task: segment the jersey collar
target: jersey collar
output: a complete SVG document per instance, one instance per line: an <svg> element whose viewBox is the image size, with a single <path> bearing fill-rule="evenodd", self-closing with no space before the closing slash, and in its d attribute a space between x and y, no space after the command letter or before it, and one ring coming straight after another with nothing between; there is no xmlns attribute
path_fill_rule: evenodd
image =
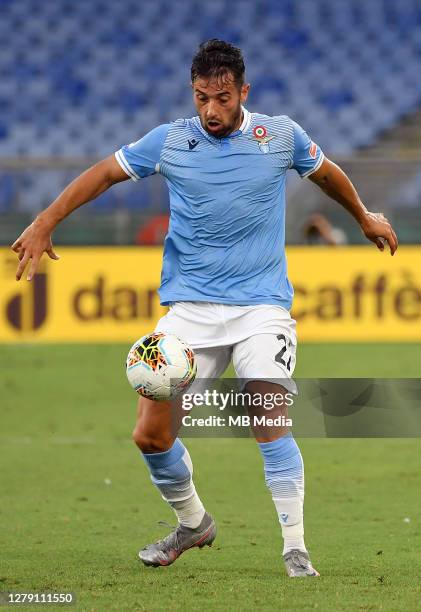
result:
<svg viewBox="0 0 421 612"><path fill-rule="evenodd" d="M238 132L245 133L248 129L250 127L251 119L251 113L243 106L242 105L243 116L243 120L241 125L240 126L238 131L231 134L231 136L238 133Z"/></svg>

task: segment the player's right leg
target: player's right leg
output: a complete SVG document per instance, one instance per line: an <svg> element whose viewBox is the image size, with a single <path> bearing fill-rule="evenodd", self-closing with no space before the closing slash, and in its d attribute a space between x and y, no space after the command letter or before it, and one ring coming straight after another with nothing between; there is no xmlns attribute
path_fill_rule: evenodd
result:
<svg viewBox="0 0 421 612"><path fill-rule="evenodd" d="M216 532L215 524L212 518L205 510L193 484L193 468L189 453L180 439L176 437L177 429L173 414L174 410L169 402L156 402L140 397L138 408L138 417L133 434L134 441L140 450L149 469L152 481L159 490L164 500L171 505L177 516L179 524L177 528L164 539L146 547L139 552L139 557L145 565L164 566L171 564L187 549L197 546L212 545Z"/></svg>
<svg viewBox="0 0 421 612"><path fill-rule="evenodd" d="M176 513L180 525L164 539L141 550L138 557L147 565L159 566L172 564L186 549L211 545L216 535L216 527L212 517L206 512L200 499L197 494L193 481L193 468L189 453L177 435L181 422L182 415L181 407L169 402L155 402L142 398L139 400L137 421L133 434L134 441L139 448L151 474L151 480L159 490L164 500L168 502ZM195 349L195 357L197 361L198 375L204 378L216 377L220 375L228 364L230 359L230 348Z"/></svg>

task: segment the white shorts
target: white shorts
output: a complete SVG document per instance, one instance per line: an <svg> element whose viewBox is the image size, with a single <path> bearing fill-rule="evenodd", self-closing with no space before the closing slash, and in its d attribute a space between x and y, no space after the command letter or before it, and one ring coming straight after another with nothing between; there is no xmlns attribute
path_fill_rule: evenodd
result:
<svg viewBox="0 0 421 612"><path fill-rule="evenodd" d="M160 331L177 335L193 348L196 358L199 378L216 379L222 375L232 360L237 377L243 379L244 385L249 380L261 379L279 383L292 392L296 392L295 383L291 379L295 367L296 357L296 323L287 310L280 306L266 305L242 306L203 302L176 302L171 305L167 314L158 321L155 331Z"/></svg>

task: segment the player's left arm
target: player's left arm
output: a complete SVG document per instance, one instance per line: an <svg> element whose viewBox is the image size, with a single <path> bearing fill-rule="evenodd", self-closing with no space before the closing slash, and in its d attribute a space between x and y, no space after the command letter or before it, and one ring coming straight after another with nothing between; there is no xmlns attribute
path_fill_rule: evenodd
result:
<svg viewBox="0 0 421 612"><path fill-rule="evenodd" d="M398 242L397 237L388 219L381 213L374 213L367 210L351 181L342 169L333 162L325 157L318 169L309 175L308 178L322 189L328 196L342 205L357 221L366 237L377 245L380 251L384 251L384 240L388 243L392 256L398 247Z"/></svg>

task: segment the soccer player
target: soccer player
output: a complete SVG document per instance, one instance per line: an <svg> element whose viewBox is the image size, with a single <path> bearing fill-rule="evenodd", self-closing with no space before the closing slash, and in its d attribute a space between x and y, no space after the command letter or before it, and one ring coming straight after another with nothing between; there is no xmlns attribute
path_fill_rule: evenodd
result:
<svg viewBox="0 0 421 612"><path fill-rule="evenodd" d="M245 107L250 85L245 82L245 67L241 51L227 42L212 39L201 45L191 64L191 81L197 116L161 125L82 173L47 207L11 246L20 258L16 275L18 281L29 263L28 281L33 278L43 252L58 260L50 238L56 225L81 205L93 199L114 184L129 179L137 181L157 172L165 177L170 193L170 226L165 241L160 299L170 309L155 328L178 335L194 348L200 378L219 378L232 358L237 376L248 381L245 388L251 395L295 390L291 377L295 366L296 346L295 322L289 313L294 292L288 280L284 243L285 181L287 169L295 169L302 178L309 178L353 216L365 235L383 252L386 242L393 256L398 243L391 225L381 213L368 212L349 179L340 168L324 156L319 146L288 115L271 116L249 112ZM165 538L140 550L139 557L148 566L170 565L187 549L212 543L217 533L214 520L204 507L194 487L192 462L187 450L172 428L171 404L140 398L133 437L150 471L152 481L177 515L179 526ZM283 539L283 557L289 577L317 576L305 545L303 521L304 475L302 455L290 431L285 427L269 429L256 426L253 430L263 458L265 476L280 522ZM286 406L280 406L277 413L286 415Z"/></svg>

